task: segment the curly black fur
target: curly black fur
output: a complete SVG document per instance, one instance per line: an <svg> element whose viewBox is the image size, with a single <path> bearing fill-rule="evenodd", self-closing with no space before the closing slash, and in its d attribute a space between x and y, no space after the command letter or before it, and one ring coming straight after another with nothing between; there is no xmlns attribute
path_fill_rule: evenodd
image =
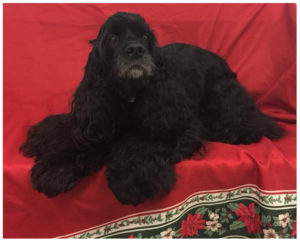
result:
<svg viewBox="0 0 300 242"><path fill-rule="evenodd" d="M213 53L195 46L177 43L159 47L155 36L143 18L136 14L120 12L108 18L102 26L96 39L91 41L93 47L89 55L84 76L74 95L71 113L52 115L30 128L27 139L21 148L24 156L35 157L36 162L31 171L31 180L34 188L50 197L72 189L82 177L87 176L98 170L105 164L107 168L106 173L109 186L119 201L136 205L147 199L169 192L176 180L173 164L191 156L202 148L202 155L206 154L204 145L206 141L219 141L232 144L247 144L259 141L262 135L275 140L283 135L282 129L274 123L270 117L261 112L245 89L237 82L236 77L222 58Z"/></svg>

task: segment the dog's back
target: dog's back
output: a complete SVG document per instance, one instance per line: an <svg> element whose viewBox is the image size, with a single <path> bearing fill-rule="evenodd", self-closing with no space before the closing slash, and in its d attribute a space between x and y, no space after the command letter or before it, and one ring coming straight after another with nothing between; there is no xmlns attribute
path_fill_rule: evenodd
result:
<svg viewBox="0 0 300 242"><path fill-rule="evenodd" d="M194 45L192 45L181 43L173 43L160 47L159 50L160 55L163 60L165 72L168 77L167 79L174 82L178 82L186 91L187 95L189 95L192 100L198 100L199 105L204 102L203 98L207 100L206 95L208 87L210 89L212 85L216 84L225 77L229 79L235 79L236 75L229 67L224 59L216 54L207 50Z"/></svg>

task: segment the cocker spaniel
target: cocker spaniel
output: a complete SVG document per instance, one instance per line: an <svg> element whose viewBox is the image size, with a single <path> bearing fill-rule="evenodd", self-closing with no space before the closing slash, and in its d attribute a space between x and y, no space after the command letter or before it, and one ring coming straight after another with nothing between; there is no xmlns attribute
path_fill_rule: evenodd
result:
<svg viewBox="0 0 300 242"><path fill-rule="evenodd" d="M102 26L96 39L90 41L93 46L88 58L83 79L74 94L71 111L65 114L51 115L29 129L26 142L22 145L21 150L26 157L35 157L35 164L31 170L31 179L34 189L44 193L49 197L53 197L62 192L72 189L82 178L91 174L105 165L108 185L118 200L123 203L137 205L145 200L169 192L176 180L173 164L191 156L198 151L205 155L205 142L216 141L232 144L248 144L259 141L263 135L273 140L282 136L283 130L268 116L259 110L249 94L238 82L235 74L221 57L207 50L189 44L177 43L159 47L155 35L143 18L138 14L118 12L107 19Z"/></svg>

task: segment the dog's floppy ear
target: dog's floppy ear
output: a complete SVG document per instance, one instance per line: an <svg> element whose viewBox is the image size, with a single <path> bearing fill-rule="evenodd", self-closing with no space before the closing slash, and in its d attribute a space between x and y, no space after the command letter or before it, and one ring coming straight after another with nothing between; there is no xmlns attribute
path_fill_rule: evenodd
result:
<svg viewBox="0 0 300 242"><path fill-rule="evenodd" d="M89 54L83 78L73 97L72 108L71 112L73 115L74 120L72 130L73 138L77 145L85 145L98 140L102 139L105 134L102 132L98 132L97 127L105 127L107 122L105 120L105 115L99 115L100 111L105 113L105 101L101 96L101 94L105 85L106 71L108 71L106 53L106 41L107 25L105 22L100 29L99 33L96 39L89 41L94 46ZM110 130L108 127L104 130Z"/></svg>
<svg viewBox="0 0 300 242"><path fill-rule="evenodd" d="M80 85L85 85L87 82L89 86L93 86L95 83L99 82L104 81L105 76L106 72L108 69L106 66L107 61L106 58L106 46L105 41L106 43L107 29L107 23L105 22L101 27L98 34L97 38L95 39L90 40L89 42L93 47L89 55L87 63L85 67L85 73L82 81Z"/></svg>

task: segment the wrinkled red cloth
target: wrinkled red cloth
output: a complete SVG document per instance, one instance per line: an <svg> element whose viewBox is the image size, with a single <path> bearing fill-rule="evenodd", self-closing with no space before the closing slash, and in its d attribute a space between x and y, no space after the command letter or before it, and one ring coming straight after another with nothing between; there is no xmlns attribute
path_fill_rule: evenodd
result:
<svg viewBox="0 0 300 242"><path fill-rule="evenodd" d="M262 189L271 190L296 189L296 4L4 4L4 131L4 176L4 238L49 238L63 235L98 225L137 212L167 207L179 202L193 193L198 191L230 188L245 184L256 184ZM69 112L72 94L81 80L88 54L91 48L87 41L96 37L100 26L106 18L118 11L126 11L140 13L154 30L161 45L173 42L181 42L194 44L212 51L226 59L233 71L238 73L238 79L248 90L264 112L275 117L286 130L285 137L275 142L263 137L259 143L248 145L232 145L216 142L207 144L208 153L205 159L200 160L196 157L176 164L177 182L170 194L148 201L136 207L119 203L107 186L103 168L92 176L84 179L71 191L51 199L33 190L30 181L30 171L34 160L23 157L17 150L24 141L28 127L50 114Z"/></svg>

